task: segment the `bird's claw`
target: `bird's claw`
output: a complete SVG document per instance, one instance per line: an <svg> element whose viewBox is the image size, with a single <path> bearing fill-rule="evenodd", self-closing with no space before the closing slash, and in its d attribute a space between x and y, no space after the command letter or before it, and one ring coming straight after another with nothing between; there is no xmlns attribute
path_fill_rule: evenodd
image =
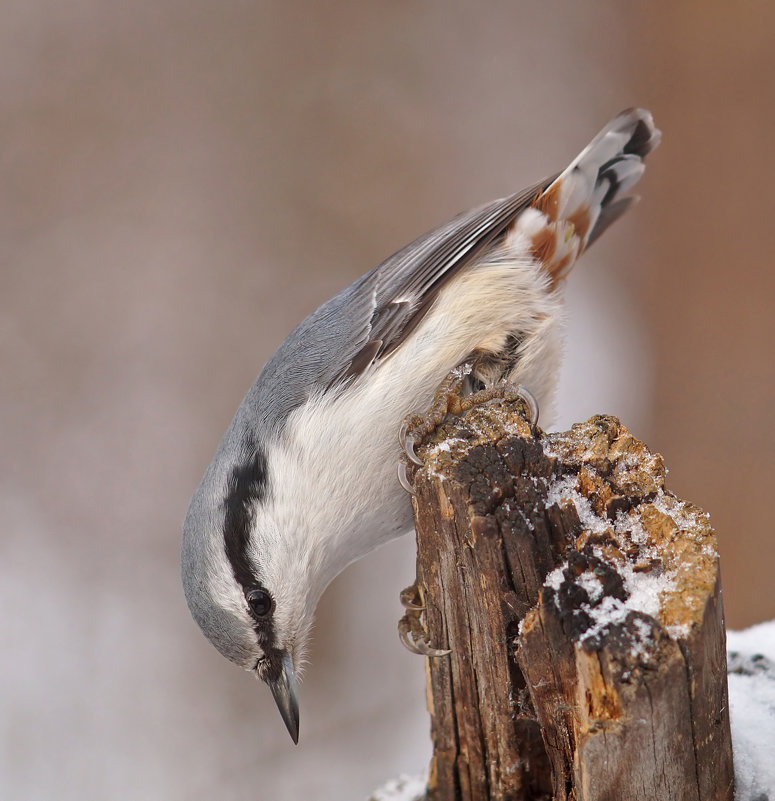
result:
<svg viewBox="0 0 775 801"><path fill-rule="evenodd" d="M407 611L399 621L398 626L399 640L412 653L428 657L439 657L450 653L450 651L431 647L428 643L428 635L421 621L421 616L425 607L419 583L417 582L402 590L400 594L400 602Z"/></svg>
<svg viewBox="0 0 775 801"><path fill-rule="evenodd" d="M517 394L526 404L528 415L528 421L534 433L538 423L540 410L538 403L535 397L527 388L522 385L518 385L516 389Z"/></svg>
<svg viewBox="0 0 775 801"><path fill-rule="evenodd" d="M407 475L407 464L403 461L399 461L397 468L399 483L404 490L412 496L416 495L414 488Z"/></svg>
<svg viewBox="0 0 775 801"><path fill-rule="evenodd" d="M416 438L409 431L410 422L412 422L412 418L406 418L402 423L399 430L399 442L404 452L411 462L419 466L423 464L422 460L416 454L415 449L417 442Z"/></svg>
<svg viewBox="0 0 775 801"><path fill-rule="evenodd" d="M409 612L400 619L398 626L399 638L402 644L412 653L432 658L436 658L447 655L452 652L448 649L444 650L431 647L427 642L426 637L426 633L419 620L419 613L413 613Z"/></svg>

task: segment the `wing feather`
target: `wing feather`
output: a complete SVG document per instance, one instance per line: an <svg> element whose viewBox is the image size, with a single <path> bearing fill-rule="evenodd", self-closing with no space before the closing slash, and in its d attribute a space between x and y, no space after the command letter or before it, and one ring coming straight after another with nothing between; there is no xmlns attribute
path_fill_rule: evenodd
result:
<svg viewBox="0 0 775 801"><path fill-rule="evenodd" d="M374 305L369 319L365 321L360 346L328 383L330 388L361 374L373 364L388 357L414 330L432 306L439 292L448 281L469 265L506 230L520 213L532 204L554 180L554 176L526 190L468 212L426 234L393 255L363 278L374 287Z"/></svg>

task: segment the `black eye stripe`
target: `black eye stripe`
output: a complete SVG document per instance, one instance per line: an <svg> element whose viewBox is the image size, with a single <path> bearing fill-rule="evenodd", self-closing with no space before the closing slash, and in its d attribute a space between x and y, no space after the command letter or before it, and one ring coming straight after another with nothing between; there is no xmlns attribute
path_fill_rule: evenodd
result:
<svg viewBox="0 0 775 801"><path fill-rule="evenodd" d="M270 612L265 612L264 603L255 603L258 614L248 599L249 594L256 591L266 591L260 584L260 577L255 575L249 553L251 532L254 520L254 509L267 495L267 469L265 453L248 434L244 441L243 459L232 469L228 479L226 498L224 504L224 548L235 579L245 593L246 611L252 619L258 644L265 652L275 646L275 636L271 612L274 608L274 603L269 594Z"/></svg>
<svg viewBox="0 0 775 801"><path fill-rule="evenodd" d="M260 502L265 496L267 479L266 461L263 451L257 448L252 441L248 441L246 447L247 455L241 463L234 467L229 477L227 494L224 506L224 542L225 550L235 578L245 591L255 588L257 583L252 570L248 553L250 532L252 527L255 504Z"/></svg>

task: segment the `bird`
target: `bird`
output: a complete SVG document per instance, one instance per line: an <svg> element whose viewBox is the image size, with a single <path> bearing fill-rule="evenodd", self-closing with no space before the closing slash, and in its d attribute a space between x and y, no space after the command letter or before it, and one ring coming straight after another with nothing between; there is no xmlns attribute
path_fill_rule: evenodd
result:
<svg viewBox="0 0 775 801"><path fill-rule="evenodd" d="M454 368L467 364L474 386L487 388L504 381L525 387L542 408L552 401L562 355L563 281L578 257L638 199L627 193L643 174L645 158L662 138L649 111L632 107L613 118L564 170L520 192L464 213L415 240L350 285L303 320L277 349L245 396L192 497L183 526L181 566L184 591L190 613L206 636L222 655L267 683L294 743L299 739L298 674L304 662L315 610L325 587L348 565L389 540L413 530L412 508L395 474L402 447L397 434L405 417L427 410L438 386Z"/></svg>

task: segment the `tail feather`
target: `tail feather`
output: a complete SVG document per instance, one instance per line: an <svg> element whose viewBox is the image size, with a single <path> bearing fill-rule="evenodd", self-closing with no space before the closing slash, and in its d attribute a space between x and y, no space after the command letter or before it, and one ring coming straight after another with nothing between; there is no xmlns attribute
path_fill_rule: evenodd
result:
<svg viewBox="0 0 775 801"><path fill-rule="evenodd" d="M637 196L628 196L602 205L598 218L594 226L590 232L585 245L585 250L591 246L607 229L612 224L622 216L629 208L637 203L639 199Z"/></svg>
<svg viewBox="0 0 775 801"><path fill-rule="evenodd" d="M549 275L554 286L569 272L579 255L638 199L624 194L639 181L645 169L644 159L660 143L661 133L654 125L651 113L642 109L630 109L621 113L602 129L561 174L534 200L533 207L544 219L536 219L535 215L523 214L516 224L521 233L529 236L532 243L534 256Z"/></svg>

